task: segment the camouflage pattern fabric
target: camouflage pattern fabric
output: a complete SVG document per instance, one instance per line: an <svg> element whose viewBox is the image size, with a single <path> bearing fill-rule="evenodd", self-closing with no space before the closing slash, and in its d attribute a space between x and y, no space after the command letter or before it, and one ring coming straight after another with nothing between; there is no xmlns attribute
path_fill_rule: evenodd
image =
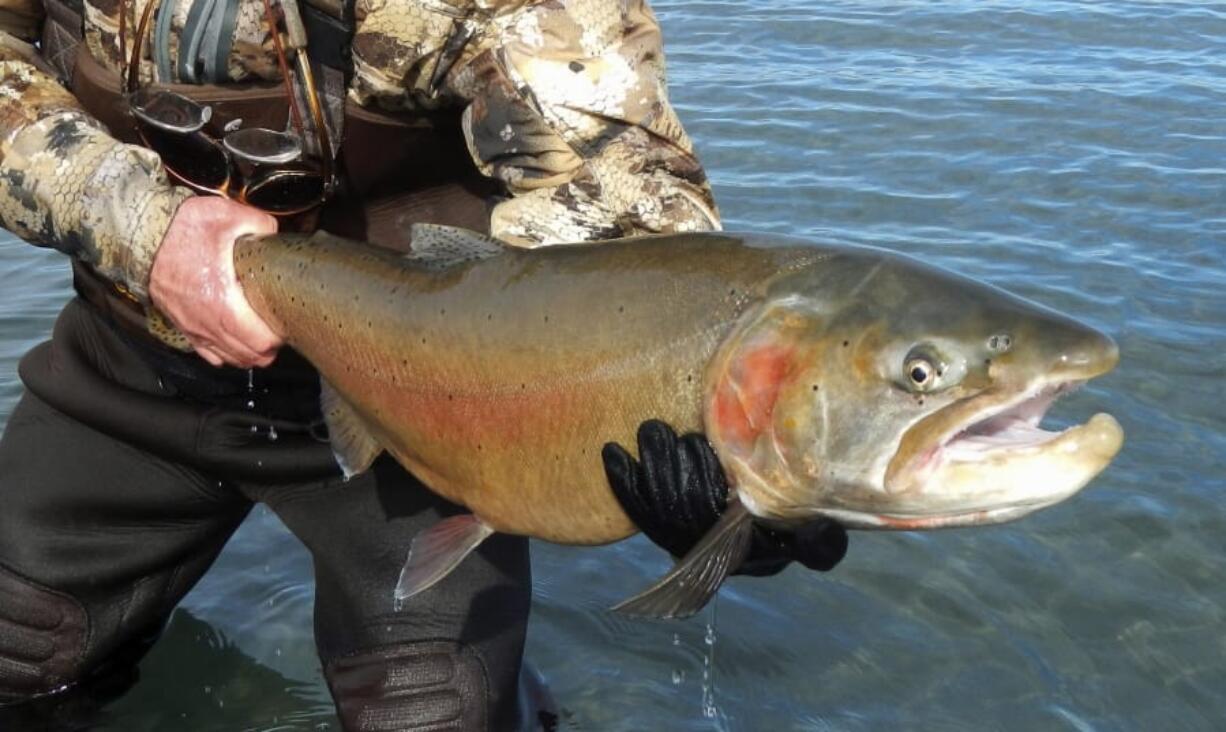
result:
<svg viewBox="0 0 1226 732"><path fill-rule="evenodd" d="M491 231L498 237L527 246L646 233L718 229L717 211L705 175L666 94L660 32L654 15L642 0L357 0L350 97L362 105L393 110L464 109L463 124L470 153L481 171L503 182L509 195L493 209ZM148 151L114 141L38 63L22 40L35 40L43 13L39 0L0 0L0 224L35 244L53 247L85 260L140 298L145 298L151 261L177 206L190 193L171 186L158 159ZM260 0L242 0L228 71L231 79L276 78L278 72ZM119 0L84 0L84 39L93 56L118 71ZM173 9L172 28L181 29L191 0L161 0ZM127 26L133 29L147 0L127 2ZM139 73L152 80L153 64L146 57Z"/></svg>
<svg viewBox="0 0 1226 732"><path fill-rule="evenodd" d="M148 272L162 237L177 207L190 193L171 186L157 156L142 148L117 142L97 122L82 112L76 100L53 78L34 66L33 49L10 37L0 38L0 224L30 243L56 248L95 266L101 274L125 286L137 299L147 299Z"/></svg>

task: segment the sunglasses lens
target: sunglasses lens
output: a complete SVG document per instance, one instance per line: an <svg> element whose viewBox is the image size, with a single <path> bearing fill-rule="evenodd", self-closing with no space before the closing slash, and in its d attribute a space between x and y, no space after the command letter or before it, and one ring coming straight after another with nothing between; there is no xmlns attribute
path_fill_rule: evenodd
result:
<svg viewBox="0 0 1226 732"><path fill-rule="evenodd" d="M230 166L226 153L219 143L200 133L184 134L172 133L151 125L139 124L140 132L149 148L158 154L166 167L173 175L189 185L213 191L222 191L228 182Z"/></svg>
<svg viewBox="0 0 1226 732"><path fill-rule="evenodd" d="M302 212L314 207L323 201L325 192L323 178L319 172L311 170L277 170L249 183L245 191L244 200L248 204L273 214L287 215Z"/></svg>
<svg viewBox="0 0 1226 732"><path fill-rule="evenodd" d="M250 128L229 133L224 137L223 143L228 150L241 161L253 164L282 164L292 162L302 157L302 147L297 138L289 134L261 128Z"/></svg>
<svg viewBox="0 0 1226 732"><path fill-rule="evenodd" d="M159 90L142 89L131 95L130 102L131 111L135 117L145 124L162 129L168 132L184 134L198 131L211 119L212 109L177 93Z"/></svg>

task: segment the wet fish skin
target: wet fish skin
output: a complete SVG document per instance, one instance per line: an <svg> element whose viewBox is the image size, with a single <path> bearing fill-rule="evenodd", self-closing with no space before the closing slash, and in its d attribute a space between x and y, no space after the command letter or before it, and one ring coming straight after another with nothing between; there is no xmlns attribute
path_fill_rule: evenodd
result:
<svg viewBox="0 0 1226 732"><path fill-rule="evenodd" d="M1119 351L1108 337L1048 309L910 258L877 249L819 245L787 238L715 233L671 235L530 250L507 249L462 232L413 259L323 235L240 240L235 267L254 309L314 364L338 395L329 417L333 435L357 435L340 453L354 453L358 467L384 448L438 493L473 510L476 520L453 522L409 562L396 597L402 600L440 578L492 529L576 545L613 542L635 531L610 492L598 452L606 441L632 445L638 424L650 417L709 436L736 495L725 519L661 582L622 607L632 612L669 617L690 614L707 600L743 551L750 519L788 525L826 514L853 528L920 529L1002 522L1066 499L1104 469L1122 445L1122 430L1107 414L1056 435L1036 426L1054 395L1113 368Z"/></svg>
<svg viewBox="0 0 1226 732"><path fill-rule="evenodd" d="M702 429L705 366L725 334L774 273L823 256L820 252L746 247L736 237L688 236L536 250L510 250L501 256L435 273L392 253L323 235L308 238L285 236L243 240L236 249L236 268L251 305L351 403L383 447L437 492L468 507L496 530L574 544L599 544L621 539L636 531L610 492L599 453L605 441L633 444L638 425L647 417L658 417L683 430Z"/></svg>

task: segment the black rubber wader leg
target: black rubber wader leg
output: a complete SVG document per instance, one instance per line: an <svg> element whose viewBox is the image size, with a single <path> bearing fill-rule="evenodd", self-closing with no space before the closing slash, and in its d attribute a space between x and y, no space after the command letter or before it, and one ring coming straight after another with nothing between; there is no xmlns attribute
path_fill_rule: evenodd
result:
<svg viewBox="0 0 1226 732"><path fill-rule="evenodd" d="M52 692L91 676L91 688L99 674L135 676L132 666L160 631L173 608L202 575L250 509L250 502L234 489L155 449L172 443L185 450L196 448L201 433L199 411L168 395L158 375L91 309L73 300L58 318L52 340L31 350L19 367L28 390L9 418L0 445L0 704ZM49 706L61 709L75 705L59 694Z"/></svg>
<svg viewBox="0 0 1226 732"><path fill-rule="evenodd" d="M202 575L248 511L250 504L235 492L84 426L27 392L9 419L0 446L0 704L56 691L124 658L134 662L157 634L174 607Z"/></svg>
<svg viewBox="0 0 1226 732"><path fill-rule="evenodd" d="M322 488L312 483L297 490L278 486L261 496L313 553L316 578L315 635L326 678L347 732L395 730L451 730L500 732L519 729L517 690L531 596L527 539L493 535L449 576L396 612L391 595L414 534L463 509L436 496L385 455L367 472L346 482L338 478Z"/></svg>

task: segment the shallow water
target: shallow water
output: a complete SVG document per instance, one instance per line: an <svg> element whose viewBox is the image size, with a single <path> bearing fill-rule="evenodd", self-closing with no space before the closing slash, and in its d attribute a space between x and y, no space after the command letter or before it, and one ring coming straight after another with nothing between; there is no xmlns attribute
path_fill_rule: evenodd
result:
<svg viewBox="0 0 1226 732"><path fill-rule="evenodd" d="M528 653L551 681L571 730L1220 729L1226 722L1226 423L1223 407L1226 337L1226 10L1220 2L797 2L668 0L655 4L668 40L671 93L711 174L728 228L766 230L895 248L997 284L1076 316L1114 335L1123 351L1120 369L1056 405L1054 423L1110 410L1129 433L1123 454L1088 490L1070 502L1007 527L926 534L856 534L847 561L826 577L793 568L774 580L732 580L715 608L686 623L635 622L603 609L642 587L666 567L661 554L640 538L598 550L534 546L536 596ZM258 508L177 614L132 693L107 709L100 728L111 730L295 730L336 728L310 640L312 589L309 558L269 512ZM44 336L68 289L66 264L57 255L7 242L0 250L0 415L7 414L18 394L15 359Z"/></svg>

